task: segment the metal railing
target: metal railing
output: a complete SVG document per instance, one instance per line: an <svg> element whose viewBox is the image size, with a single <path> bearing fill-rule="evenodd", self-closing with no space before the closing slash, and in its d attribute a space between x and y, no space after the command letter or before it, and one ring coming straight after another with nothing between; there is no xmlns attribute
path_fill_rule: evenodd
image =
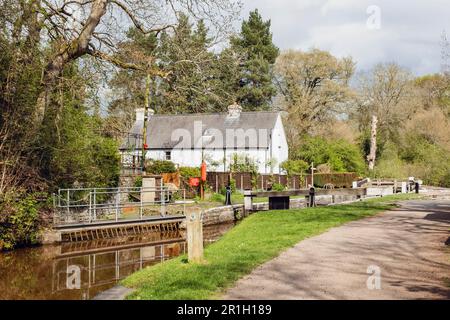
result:
<svg viewBox="0 0 450 320"><path fill-rule="evenodd" d="M55 194L53 199L55 211L54 218L54 225L60 225L78 223L92 223L106 221L110 221L114 222L129 220L140 220L152 217L163 217L173 215L185 215L186 209L186 192L184 189L172 190L162 187L129 187L107 188L75 188L59 189L57 194Z"/></svg>

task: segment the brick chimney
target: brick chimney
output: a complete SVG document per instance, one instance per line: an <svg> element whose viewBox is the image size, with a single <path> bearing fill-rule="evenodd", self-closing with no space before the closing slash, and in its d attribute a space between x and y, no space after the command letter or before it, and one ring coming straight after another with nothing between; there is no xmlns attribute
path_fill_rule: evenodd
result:
<svg viewBox="0 0 450 320"><path fill-rule="evenodd" d="M235 103L233 104L228 106L228 117L231 118L239 118L242 111L242 107L239 104Z"/></svg>

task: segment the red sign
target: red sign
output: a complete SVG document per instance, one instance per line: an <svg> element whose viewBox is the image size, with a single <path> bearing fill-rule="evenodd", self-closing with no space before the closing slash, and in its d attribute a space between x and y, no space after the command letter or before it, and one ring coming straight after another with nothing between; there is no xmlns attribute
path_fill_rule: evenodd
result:
<svg viewBox="0 0 450 320"><path fill-rule="evenodd" d="M201 179L204 183L206 181L207 177L207 167L205 162L202 162L201 167Z"/></svg>
<svg viewBox="0 0 450 320"><path fill-rule="evenodd" d="M198 187L200 184L200 178L196 177L193 177L189 178L189 185L192 187Z"/></svg>

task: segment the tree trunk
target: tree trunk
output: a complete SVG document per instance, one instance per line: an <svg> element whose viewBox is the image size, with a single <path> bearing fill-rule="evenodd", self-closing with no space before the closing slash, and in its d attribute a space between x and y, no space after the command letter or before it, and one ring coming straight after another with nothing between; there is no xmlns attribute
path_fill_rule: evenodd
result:
<svg viewBox="0 0 450 320"><path fill-rule="evenodd" d="M370 152L368 156L367 157L369 170L372 171L374 170L376 156L377 142L377 126L378 120L376 115L372 115L371 130L371 137Z"/></svg>
<svg viewBox="0 0 450 320"><path fill-rule="evenodd" d="M84 25L80 35L69 43L64 44L63 48L48 62L45 68L42 84L42 90L38 98L36 108L36 113L35 117L38 124L41 124L47 112L48 104L48 98L56 81L61 75L66 64L86 54L88 50L88 46L94 32L106 10L109 0L95 0L92 5L90 14Z"/></svg>

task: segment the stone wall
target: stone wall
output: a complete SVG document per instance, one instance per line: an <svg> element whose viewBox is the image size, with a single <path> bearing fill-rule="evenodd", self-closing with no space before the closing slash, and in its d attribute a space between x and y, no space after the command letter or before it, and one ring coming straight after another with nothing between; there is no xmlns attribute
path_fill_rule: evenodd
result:
<svg viewBox="0 0 450 320"><path fill-rule="evenodd" d="M225 206L209 209L204 211L203 216L203 225L211 225L224 223L236 221L242 219L244 216L244 205L233 205L231 206Z"/></svg>

